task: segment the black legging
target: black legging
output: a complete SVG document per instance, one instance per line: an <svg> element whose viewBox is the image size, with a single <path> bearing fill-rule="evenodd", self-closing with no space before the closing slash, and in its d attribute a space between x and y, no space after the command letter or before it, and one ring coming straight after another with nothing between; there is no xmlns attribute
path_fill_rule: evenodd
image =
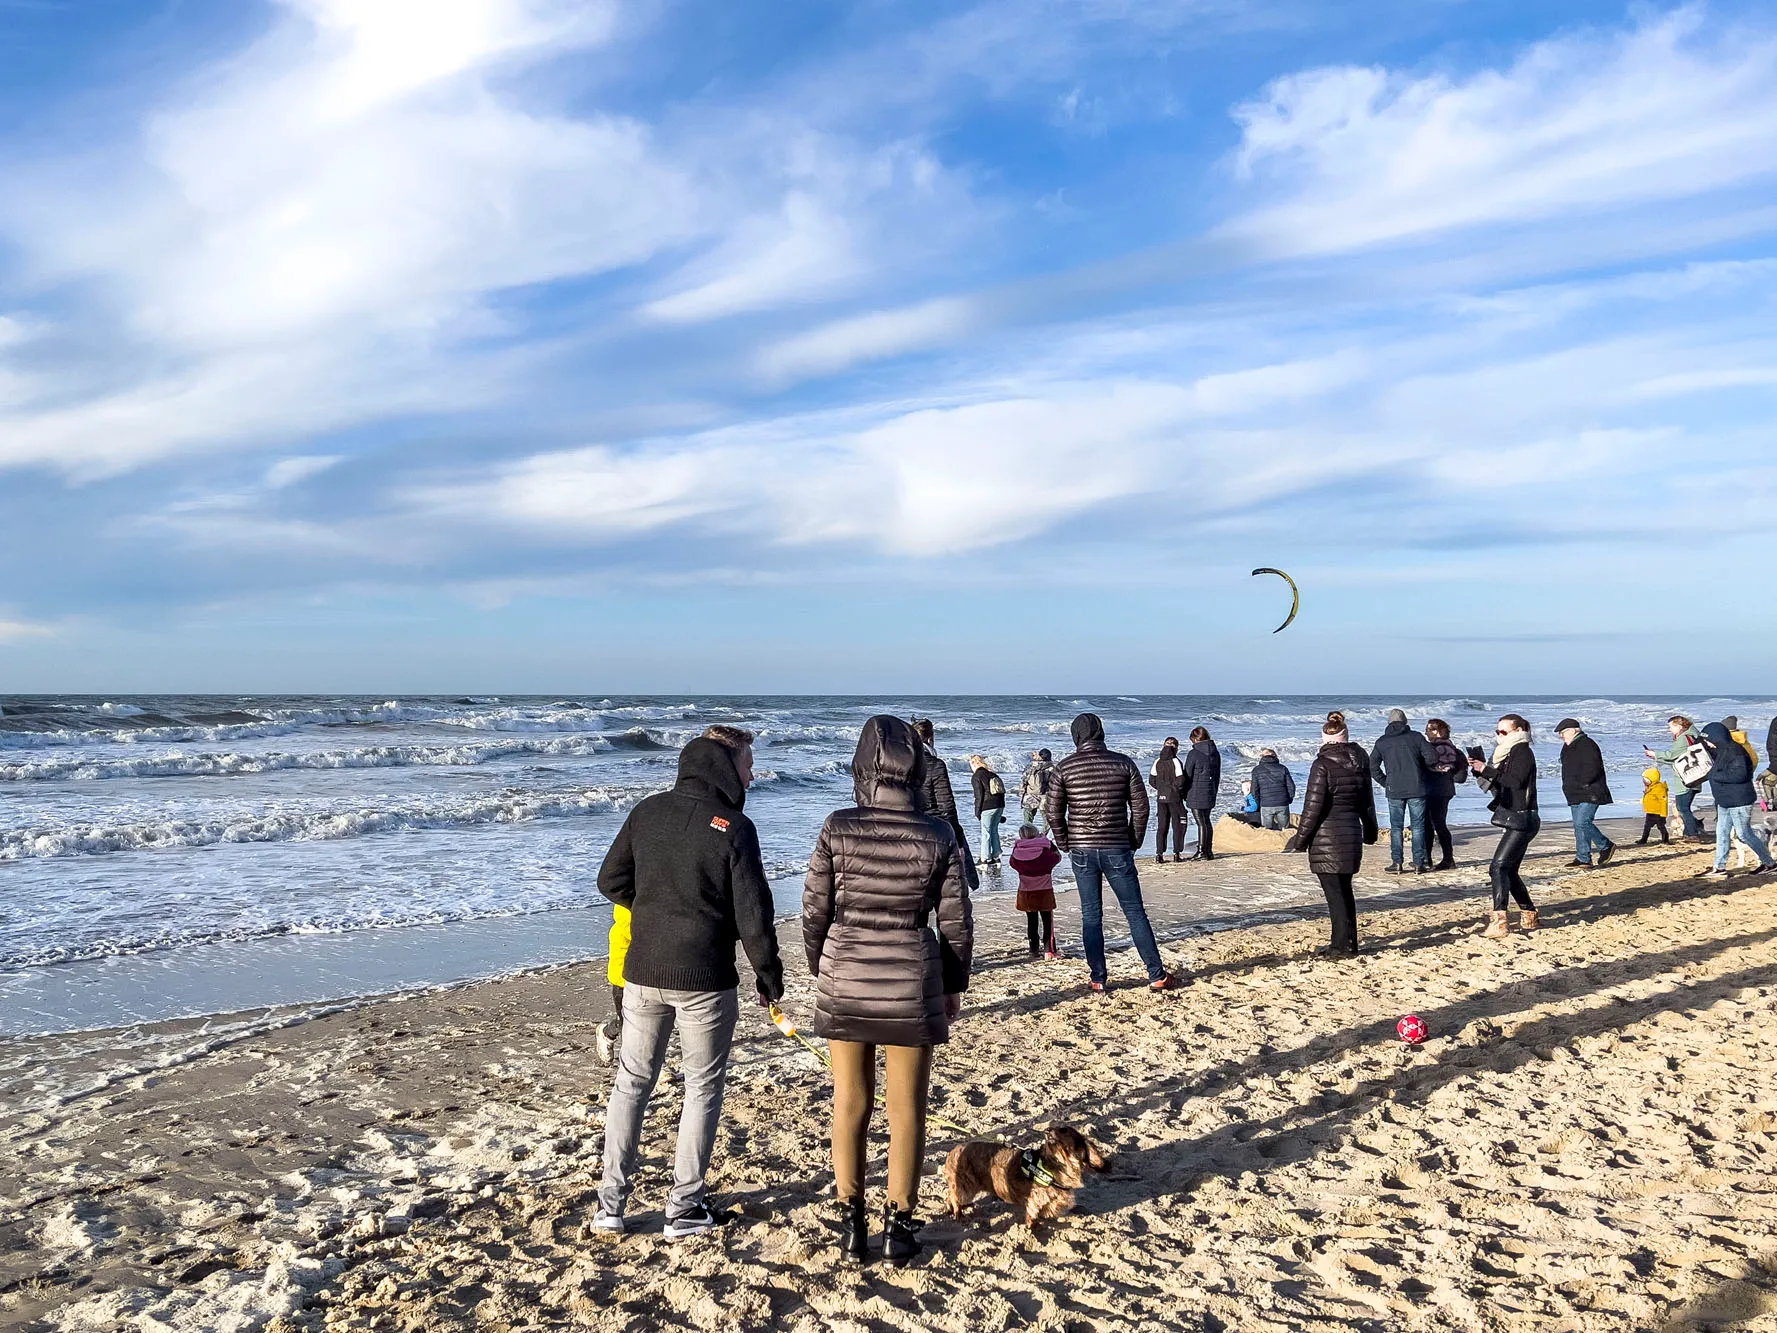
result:
<svg viewBox="0 0 1777 1333"><path fill-rule="evenodd" d="M1211 808L1193 808L1191 812L1196 821L1198 832L1198 845L1197 856L1213 855L1213 835L1211 823Z"/></svg>
<svg viewBox="0 0 1777 1333"><path fill-rule="evenodd" d="M1453 862L1453 841L1447 820L1448 810L1452 798L1448 793L1428 793L1425 802L1425 816L1427 840L1426 859L1430 859L1431 845L1435 843L1441 850L1441 863Z"/></svg>
<svg viewBox="0 0 1777 1333"><path fill-rule="evenodd" d="M1355 950L1357 946L1353 876L1349 874L1317 873L1328 906L1331 920L1331 947L1334 951Z"/></svg>
<svg viewBox="0 0 1777 1333"><path fill-rule="evenodd" d="M1525 830L1504 830L1491 862L1490 871L1492 889L1493 911L1503 911L1508 909L1508 899L1524 910L1535 910L1534 905L1519 871L1530 845L1540 828L1540 820L1536 820L1532 828Z"/></svg>
<svg viewBox="0 0 1777 1333"><path fill-rule="evenodd" d="M1031 949L1046 948L1052 952L1055 947L1055 940L1053 922L1053 913L1048 911L1038 912L1026 912L1029 943Z"/></svg>
<svg viewBox="0 0 1777 1333"><path fill-rule="evenodd" d="M1170 827L1175 855L1182 855L1185 849L1187 826L1187 817L1183 805L1163 800L1157 803L1156 837L1156 856L1163 856L1167 850L1168 832Z"/></svg>

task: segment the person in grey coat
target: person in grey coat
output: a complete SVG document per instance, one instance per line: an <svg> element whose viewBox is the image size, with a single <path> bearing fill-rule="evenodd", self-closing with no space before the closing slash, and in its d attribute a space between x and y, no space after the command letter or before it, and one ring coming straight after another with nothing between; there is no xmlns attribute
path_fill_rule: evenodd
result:
<svg viewBox="0 0 1777 1333"><path fill-rule="evenodd" d="M1289 811L1297 793L1296 782L1289 769L1282 765L1275 751L1269 748L1262 750L1260 759L1251 772L1251 780L1259 805L1259 827L1281 830L1289 828Z"/></svg>

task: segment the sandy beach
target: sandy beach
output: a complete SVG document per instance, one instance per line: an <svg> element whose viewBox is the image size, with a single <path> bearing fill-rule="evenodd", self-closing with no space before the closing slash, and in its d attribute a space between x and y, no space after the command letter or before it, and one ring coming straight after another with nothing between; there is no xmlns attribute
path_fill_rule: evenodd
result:
<svg viewBox="0 0 1777 1333"><path fill-rule="evenodd" d="M0 1164L0 1325L28 1329L596 1328L803 1329L1777 1329L1777 1024L1777 878L1695 881L1701 848L1627 848L1610 869L1574 874L1567 828L1554 826L1527 866L1547 927L1500 943L1478 939L1487 831L1462 837L1463 870L1419 881L1367 872L1358 883L1367 955L1347 964L1313 957L1326 928L1300 859L1257 855L1141 870L1168 958L1197 977L1178 995L1147 994L1129 953L1113 955L1113 995L1090 997L1081 962L1029 962L1009 897L983 894L976 907L983 940L963 1022L936 1064L934 1110L980 1134L1029 1145L1051 1121L1078 1124L1117 1155L1071 1213L1033 1236L992 1200L956 1221L935 1218L940 1189L927 1180L928 1253L909 1269L840 1270L829 1225L825 1071L757 1015L744 1017L711 1186L743 1218L720 1235L669 1246L657 1232L677 1096L664 1084L650 1122L631 1235L613 1242L588 1236L608 1075L591 1058L592 1033L607 1004L599 968L585 964L350 1007L297 1025L231 1035L200 1024L164 1025L164 1069L132 1074L58 1107L32 1102L32 1074L68 1059L63 1038L8 1042ZM1251 876L1300 880L1302 907L1205 933L1201 898L1231 899ZM1397 1016L1423 1015L1431 1038L1416 1050L1393 1037ZM786 1007L806 1017L809 981L798 968ZM928 1166L934 1170L955 1137L935 1127ZM1071 896L1058 925L1077 942Z"/></svg>

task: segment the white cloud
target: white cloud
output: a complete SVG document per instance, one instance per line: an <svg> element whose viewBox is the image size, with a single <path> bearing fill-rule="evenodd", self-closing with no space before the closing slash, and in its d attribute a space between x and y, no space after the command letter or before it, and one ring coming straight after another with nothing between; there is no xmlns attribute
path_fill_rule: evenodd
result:
<svg viewBox="0 0 1777 1333"><path fill-rule="evenodd" d="M50 637L56 632L50 625L28 621L0 618L0 644L20 642L28 639Z"/></svg>
<svg viewBox="0 0 1777 1333"><path fill-rule="evenodd" d="M1238 177L1257 183L1274 197L1233 221L1226 230L1282 255L1336 251L1482 224L1516 222L1705 194L1777 172L1777 43L1768 32L1706 30L1702 9L1689 6L1622 33L1564 35L1535 45L1509 67L1455 80L1441 75L1410 79L1378 69L1344 66L1311 70L1276 80L1262 98L1235 108L1244 133L1235 160Z"/></svg>
<svg viewBox="0 0 1777 1333"><path fill-rule="evenodd" d="M905 353L957 338L982 321L984 314L977 302L964 298L939 298L908 307L876 311L834 320L808 331L781 340L761 350L756 367L768 380L781 381L835 373L861 362Z"/></svg>

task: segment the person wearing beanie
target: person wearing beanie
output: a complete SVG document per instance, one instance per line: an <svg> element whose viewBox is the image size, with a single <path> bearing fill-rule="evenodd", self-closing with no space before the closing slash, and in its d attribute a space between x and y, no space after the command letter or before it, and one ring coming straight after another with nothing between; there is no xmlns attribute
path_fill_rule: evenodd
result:
<svg viewBox="0 0 1777 1333"><path fill-rule="evenodd" d="M1391 860L1387 871L1400 874L1404 868L1404 825L1412 827L1413 873L1426 873L1431 867L1426 821L1426 798L1439 757L1424 735L1411 729L1404 711L1396 707L1388 712L1388 723L1383 735L1375 742L1370 755L1373 780L1383 786L1388 800Z"/></svg>

